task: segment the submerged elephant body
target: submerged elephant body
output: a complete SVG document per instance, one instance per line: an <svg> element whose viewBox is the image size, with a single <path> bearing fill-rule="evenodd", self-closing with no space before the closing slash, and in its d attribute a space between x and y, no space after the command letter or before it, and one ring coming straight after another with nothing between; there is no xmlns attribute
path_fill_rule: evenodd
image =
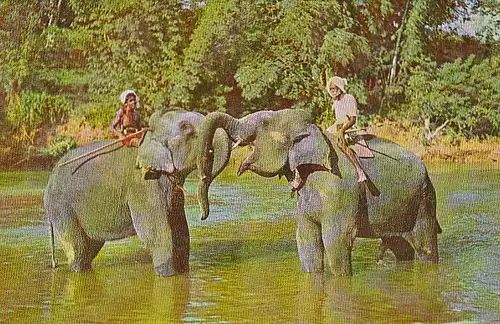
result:
<svg viewBox="0 0 500 324"><path fill-rule="evenodd" d="M202 127L201 144L201 154L197 164L203 175L199 185L199 198L206 217L209 211L208 200L208 190L211 180L211 137L217 128L224 128L232 140L242 145L250 145L253 151L242 163L238 174L250 170L262 176L268 177L284 175L298 192L297 219L297 246L303 270L307 272L323 271L325 259L332 273L340 275L352 275L351 250L355 237L382 238L379 258L387 248L393 251L398 260L413 260L415 253L419 259L426 262L438 262L437 235L441 230L436 219L436 201L435 192L424 165L415 154L390 141L374 137L368 141L370 148L385 154L369 159L362 159L361 164L381 193L379 197L368 194L364 184L358 183L354 167L338 148L334 136L324 133L310 121L307 113L296 110L258 112L239 120L220 113L209 114Z"/></svg>
<svg viewBox="0 0 500 324"><path fill-rule="evenodd" d="M70 268L74 271L84 271L90 269L92 260L97 254L105 242L132 236L137 234L151 253L156 274L166 276L186 272L189 267L189 232L184 209L184 194L181 188L187 175L196 168L195 160L196 152L196 128L202 123L203 115L195 113L181 112L158 113L151 117L150 123L151 129L145 136L139 148L125 147L120 145L100 151L91 156L54 169L44 193L44 206L48 220L55 230L67 257ZM227 163L229 151L229 142L226 136L217 138L216 148L219 170ZM111 141L99 141L74 149L61 159L59 164L103 146Z"/></svg>

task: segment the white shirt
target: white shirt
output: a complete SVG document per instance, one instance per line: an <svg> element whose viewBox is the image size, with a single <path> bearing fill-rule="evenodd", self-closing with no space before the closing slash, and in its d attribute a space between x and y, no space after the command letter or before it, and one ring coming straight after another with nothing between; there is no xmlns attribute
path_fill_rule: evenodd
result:
<svg viewBox="0 0 500 324"><path fill-rule="evenodd" d="M348 121L349 117L357 116L358 114L357 107L357 103L355 99L351 94L345 93L342 98L343 99L338 100L334 100L333 104L333 108L335 115L335 121L334 126L338 125L342 126ZM353 127L358 123L356 119L356 123Z"/></svg>

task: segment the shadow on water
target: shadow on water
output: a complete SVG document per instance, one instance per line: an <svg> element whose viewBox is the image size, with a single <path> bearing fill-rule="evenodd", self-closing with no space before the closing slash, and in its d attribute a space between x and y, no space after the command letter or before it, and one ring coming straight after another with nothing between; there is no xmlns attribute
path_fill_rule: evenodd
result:
<svg viewBox="0 0 500 324"><path fill-rule="evenodd" d="M382 265L374 262L379 240L357 239L354 246L353 261L354 276L347 278L334 278L327 273L309 274L301 272L295 242L295 220L292 211L294 203L282 182L262 181L257 177L228 178L212 186L211 199L216 202L209 220L201 222L194 195L194 181L188 181L185 187L188 193L186 207L191 236L190 274L168 278L158 278L154 274L150 256L137 238L107 243L94 262L92 271L85 273L69 273L61 248L57 244L58 269L50 269L48 229L43 218L41 196L47 177L47 173L0 174L0 322L182 322L349 323L497 321L500 317L498 302L499 251L500 225L498 215L498 170L441 166L430 170L438 195L438 217L444 233L439 236L441 261L439 265L395 262L394 256L388 254ZM233 180L239 185L230 185Z"/></svg>

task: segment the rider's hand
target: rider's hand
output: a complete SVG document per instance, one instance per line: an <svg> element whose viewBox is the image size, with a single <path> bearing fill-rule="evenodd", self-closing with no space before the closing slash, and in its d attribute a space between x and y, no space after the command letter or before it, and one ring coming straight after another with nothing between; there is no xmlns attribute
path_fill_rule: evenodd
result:
<svg viewBox="0 0 500 324"><path fill-rule="evenodd" d="M344 127L340 127L338 131L337 132L337 138L340 143L343 143L345 140L345 132Z"/></svg>

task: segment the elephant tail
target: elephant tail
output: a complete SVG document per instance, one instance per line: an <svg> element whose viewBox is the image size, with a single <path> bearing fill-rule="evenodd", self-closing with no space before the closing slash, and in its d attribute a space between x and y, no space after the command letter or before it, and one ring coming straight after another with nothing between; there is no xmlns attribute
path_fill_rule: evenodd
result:
<svg viewBox="0 0 500 324"><path fill-rule="evenodd" d="M51 247L51 258L52 268L56 268L57 266L57 264L55 258L55 245L54 230L53 225L51 221L49 221L50 229Z"/></svg>
<svg viewBox="0 0 500 324"><path fill-rule="evenodd" d="M442 229L437 219L436 215L436 211L437 199L435 189L432 183L428 174L427 169L425 169L425 176L424 189L423 187L424 193L424 198L426 201L426 209L428 214L434 219L435 223L435 229L437 234L442 234Z"/></svg>

